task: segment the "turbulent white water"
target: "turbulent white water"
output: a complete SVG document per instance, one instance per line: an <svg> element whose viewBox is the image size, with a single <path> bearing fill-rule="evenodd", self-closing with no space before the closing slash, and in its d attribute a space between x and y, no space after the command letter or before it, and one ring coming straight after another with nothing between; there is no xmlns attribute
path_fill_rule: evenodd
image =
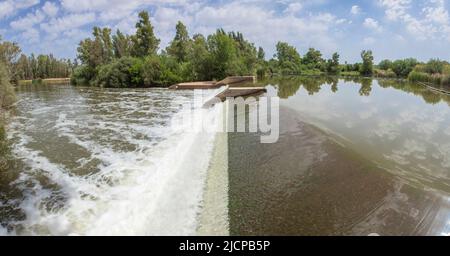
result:
<svg viewBox="0 0 450 256"><path fill-rule="evenodd" d="M65 235L193 235L196 231L198 214L200 210L205 179L216 133L193 132L186 130L172 130L169 124L177 115L181 115L180 104L192 101L193 92L175 92L161 89L143 90L108 90L76 89L69 87L59 87L19 92L18 113L9 128L10 138L13 142L13 154L21 161L17 166L17 178L10 184L20 191L20 196L1 203L19 209L20 216L1 216L3 226L0 230L0 234ZM194 112L202 112L207 115L216 115L218 110L197 108Z"/></svg>

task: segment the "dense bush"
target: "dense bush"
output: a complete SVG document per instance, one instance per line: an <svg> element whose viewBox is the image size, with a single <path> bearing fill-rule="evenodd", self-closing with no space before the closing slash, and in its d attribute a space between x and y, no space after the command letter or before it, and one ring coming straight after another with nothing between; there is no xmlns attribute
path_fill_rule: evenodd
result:
<svg viewBox="0 0 450 256"><path fill-rule="evenodd" d="M143 85L142 78L141 74L143 65L140 59L131 57L124 57L119 59L115 60L111 63L100 67L94 83L96 86L103 87L111 87L115 88L130 87L138 87Z"/></svg>
<svg viewBox="0 0 450 256"><path fill-rule="evenodd" d="M392 69L398 77L407 77L418 63L417 59L409 58L407 59L401 60L397 60L392 63Z"/></svg>
<svg viewBox="0 0 450 256"><path fill-rule="evenodd" d="M86 86L91 85L93 84L93 80L96 75L96 73L94 69L86 65L81 65L74 69L74 71L71 77L71 84L73 85Z"/></svg>
<svg viewBox="0 0 450 256"><path fill-rule="evenodd" d="M15 100L15 94L14 89L10 82L10 78L5 64L3 64L0 60L0 112L2 108L6 108L13 104Z"/></svg>
<svg viewBox="0 0 450 256"><path fill-rule="evenodd" d="M450 75L442 74L431 74L423 72L412 71L408 76L408 80L412 81L413 82L418 82L431 83L443 86L450 86Z"/></svg>
<svg viewBox="0 0 450 256"><path fill-rule="evenodd" d="M374 71L374 75L375 77L386 78L396 78L397 76L397 74L391 69L384 70L380 69L375 69Z"/></svg>
<svg viewBox="0 0 450 256"><path fill-rule="evenodd" d="M445 62L441 61L437 59L432 59L424 66L424 70L426 73L433 74L442 74L444 68Z"/></svg>

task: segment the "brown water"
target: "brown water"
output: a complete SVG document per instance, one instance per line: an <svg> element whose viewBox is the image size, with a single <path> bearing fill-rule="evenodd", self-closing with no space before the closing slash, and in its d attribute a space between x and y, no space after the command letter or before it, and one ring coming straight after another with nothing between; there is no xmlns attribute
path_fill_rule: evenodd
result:
<svg viewBox="0 0 450 256"><path fill-rule="evenodd" d="M229 225L231 235L367 235L374 232L383 235L444 235L450 233L450 97L430 91L422 86L389 80L339 80L331 78L286 78L260 83L268 88L268 95L281 97L280 140L274 144L260 144L260 134L228 134ZM215 138L214 134L193 133L171 130L169 126L171 119L180 114L180 105L192 101L193 91L172 91L160 89L111 89L77 88L66 85L56 86L32 85L17 88L18 104L7 129L12 159L8 168L0 173L0 234L63 235L75 234L110 235L195 235L203 198L203 188ZM207 112L208 116L217 116L215 110L196 110Z"/></svg>
<svg viewBox="0 0 450 256"><path fill-rule="evenodd" d="M171 91L163 89L115 89L81 88L64 85L51 86L42 84L17 87L18 102L14 114L9 123L7 131L10 144L11 164L5 169L0 169L0 235L195 235L205 179L214 142L215 135L175 130L170 127L172 119L180 114L182 104L192 102L193 91ZM194 109L211 114L209 110Z"/></svg>
<svg viewBox="0 0 450 256"><path fill-rule="evenodd" d="M265 82L270 95L281 97L280 140L275 144L260 144L258 134L233 134L229 135L230 225L231 233L237 235L367 235L373 233L384 235L447 235L450 230L450 117L449 96L438 94L418 85L389 80L339 80L331 78L286 78Z"/></svg>

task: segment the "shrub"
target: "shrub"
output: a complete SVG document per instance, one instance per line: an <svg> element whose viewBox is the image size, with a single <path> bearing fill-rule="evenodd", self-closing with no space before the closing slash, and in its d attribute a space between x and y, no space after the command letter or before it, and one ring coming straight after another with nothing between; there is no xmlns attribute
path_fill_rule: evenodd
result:
<svg viewBox="0 0 450 256"><path fill-rule="evenodd" d="M411 58L410 59L398 60L394 61L392 65L392 69L398 77L408 77L408 76L418 63L419 62L415 59Z"/></svg>
<svg viewBox="0 0 450 256"><path fill-rule="evenodd" d="M442 73L444 68L445 62L441 61L438 59L431 59L425 66L425 72L431 74L440 74Z"/></svg>
<svg viewBox="0 0 450 256"><path fill-rule="evenodd" d="M8 73L6 68L5 65L0 62L0 111L2 109L1 108L5 108L11 106L15 101L15 93L14 88L11 84L10 82Z"/></svg>
<svg viewBox="0 0 450 256"><path fill-rule="evenodd" d="M74 71L71 77L71 84L77 86L86 86L91 85L90 82L96 75L95 70L87 66L83 65L78 67L77 67Z"/></svg>
<svg viewBox="0 0 450 256"><path fill-rule="evenodd" d="M426 73L415 71L413 71L409 74L408 79L412 82L430 82L431 79L429 75Z"/></svg>
<svg viewBox="0 0 450 256"><path fill-rule="evenodd" d="M386 70L376 69L374 71L374 75L375 77L388 78L396 78L397 76L395 72L391 69Z"/></svg>
<svg viewBox="0 0 450 256"><path fill-rule="evenodd" d="M142 73L143 65L140 59L131 57L122 57L122 58L115 60L111 63L100 67L97 75L95 81L95 85L101 87L123 88L126 87L139 87L143 85Z"/></svg>

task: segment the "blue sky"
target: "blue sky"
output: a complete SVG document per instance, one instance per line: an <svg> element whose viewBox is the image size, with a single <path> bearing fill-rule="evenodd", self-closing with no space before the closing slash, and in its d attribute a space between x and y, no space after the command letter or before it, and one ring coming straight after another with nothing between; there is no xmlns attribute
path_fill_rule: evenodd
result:
<svg viewBox="0 0 450 256"><path fill-rule="evenodd" d="M80 40L89 36L93 26L108 26L114 29L118 28L128 33L133 33L139 10L149 10L158 37L162 40L161 47L165 47L173 37L176 22L180 20L187 24L190 34L197 33L208 34L221 27L228 31L234 30L243 32L246 37L258 46L262 46L270 57L274 53L276 41L285 41L297 47L300 53L304 54L309 47L314 47L322 51L327 58L335 51L341 53L341 60L350 62L359 61L359 52L364 49L370 49L374 51L376 61L386 58L394 59L398 58L415 57L421 60L438 57L442 59L450 60L450 20L449 16L450 0L364 0L360 1L344 0L243 0L239 1L209 0L64 0L57 1L34 0L0 0L0 33L5 39L19 42L25 53L53 53L59 57L72 58L76 57L76 47Z"/></svg>

